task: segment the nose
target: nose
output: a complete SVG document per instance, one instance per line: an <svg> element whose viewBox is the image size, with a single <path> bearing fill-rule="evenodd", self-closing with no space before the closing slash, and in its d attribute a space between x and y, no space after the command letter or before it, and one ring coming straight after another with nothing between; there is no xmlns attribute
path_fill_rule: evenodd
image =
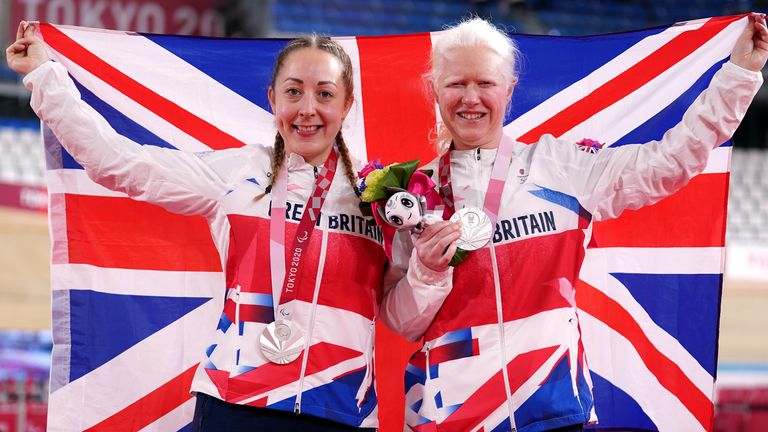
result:
<svg viewBox="0 0 768 432"><path fill-rule="evenodd" d="M314 116L316 112L316 103L313 97L303 97L300 103L298 114L303 117L307 117Z"/></svg>
<svg viewBox="0 0 768 432"><path fill-rule="evenodd" d="M467 86L466 85L464 93L462 96L462 102L466 105L474 105L479 103L479 93L478 89L475 84L471 84Z"/></svg>

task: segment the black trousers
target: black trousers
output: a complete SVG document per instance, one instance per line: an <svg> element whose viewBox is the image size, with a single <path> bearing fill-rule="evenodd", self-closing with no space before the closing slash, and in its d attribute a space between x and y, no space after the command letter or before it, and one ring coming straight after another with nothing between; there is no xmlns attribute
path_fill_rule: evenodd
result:
<svg viewBox="0 0 768 432"><path fill-rule="evenodd" d="M375 429L359 428L308 415L291 413L242 405L232 404L202 393L198 393L191 431L196 432L282 431L289 432L303 432L312 431L325 432L342 431L375 432Z"/></svg>
<svg viewBox="0 0 768 432"><path fill-rule="evenodd" d="M560 428L547 430L547 432L582 432L583 430L583 426L582 424L578 424L576 425L572 425Z"/></svg>

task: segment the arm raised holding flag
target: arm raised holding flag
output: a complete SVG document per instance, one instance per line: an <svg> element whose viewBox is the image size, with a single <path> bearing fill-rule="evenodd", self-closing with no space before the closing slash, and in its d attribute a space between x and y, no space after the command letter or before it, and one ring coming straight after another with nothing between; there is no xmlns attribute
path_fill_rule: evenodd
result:
<svg viewBox="0 0 768 432"><path fill-rule="evenodd" d="M361 165L351 158L340 129L353 103L352 62L341 46L327 37L315 36L290 40L277 56L267 94L277 132L273 146L255 144L223 150L193 153L139 144L116 132L103 116L84 101L62 65L51 61L37 34L37 23L20 23L16 40L7 50L8 65L24 77L25 84L32 92L31 106L93 180L103 186L180 214L205 216L226 272L226 285L220 288L225 299L219 320L190 388L197 396L193 429L219 431L258 428L280 430L367 430L378 426L373 375L373 328L386 260L372 221L359 212L355 172ZM110 431L109 418L101 426Z"/></svg>
<svg viewBox="0 0 768 432"><path fill-rule="evenodd" d="M406 374L406 421L413 430L443 429L458 430L578 431L594 417L592 384L581 339L576 287L585 253L585 233L592 222L616 217L624 211L650 205L681 189L693 177L705 169L710 152L731 137L763 80L760 72L768 57L768 35L763 14L751 14L730 58L676 126L657 141L613 148L594 140L568 141L546 133L523 143L507 135L503 124L517 81L518 46L508 36L484 20L472 19L442 33L433 45L430 79L443 123L438 137L442 155L427 166L438 174L435 183L450 193L447 202L455 203L455 210L485 211L496 229L491 244L473 253L453 271L453 290L427 299L440 306L434 316L423 317L425 347L411 358ZM704 431L710 427L712 403L704 393L694 387L690 394L676 394L690 412L693 423ZM401 310L428 300L413 300L414 292L393 288L382 307ZM419 336L408 323L390 322L390 326L413 339ZM683 388L680 382L667 382L662 375L661 382L673 389Z"/></svg>

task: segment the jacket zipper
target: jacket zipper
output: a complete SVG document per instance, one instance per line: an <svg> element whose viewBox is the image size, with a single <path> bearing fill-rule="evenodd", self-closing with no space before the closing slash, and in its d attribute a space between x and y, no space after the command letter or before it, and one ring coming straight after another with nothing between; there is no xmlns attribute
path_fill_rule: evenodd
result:
<svg viewBox="0 0 768 432"><path fill-rule="evenodd" d="M506 341L504 324L499 270L493 239L491 239L490 246L490 253L491 257L495 291L499 339L501 367L509 415L510 428L512 432L516 432L516 426L514 418L514 406L512 400L512 395L507 367L507 362ZM479 147L476 150L476 157L479 162L481 158ZM486 190L482 188L479 190Z"/></svg>
<svg viewBox="0 0 768 432"><path fill-rule="evenodd" d="M365 397L372 384L373 367L372 360L373 345L375 340L375 327L376 323L375 320L370 323L371 328L370 333L370 340L366 354L365 352L366 362L366 373L356 395L357 405L358 409L361 409L362 405L365 401Z"/></svg>
<svg viewBox="0 0 768 432"><path fill-rule="evenodd" d="M235 322L237 330L238 335L242 336L240 329L240 305L241 287L238 283L235 290L234 299L236 304L235 315Z"/></svg>
<svg viewBox="0 0 768 432"><path fill-rule="evenodd" d="M512 401L512 397L507 368L506 342L501 297L501 291L498 266L495 252L495 248L491 241L490 251L494 281L497 315L500 344L500 355L504 385L507 401L509 416L510 427L512 432L516 432L516 426L514 418L514 407Z"/></svg>
<svg viewBox="0 0 768 432"><path fill-rule="evenodd" d="M302 361L300 376L296 401L294 407L294 414L301 414L301 402L303 391L303 385L308 361L310 346L313 335L315 321L321 281L324 269L327 247L328 238L327 219L321 221L322 239L317 274L313 296L310 320L306 335L304 353ZM317 173L317 169L315 166L315 173Z"/></svg>

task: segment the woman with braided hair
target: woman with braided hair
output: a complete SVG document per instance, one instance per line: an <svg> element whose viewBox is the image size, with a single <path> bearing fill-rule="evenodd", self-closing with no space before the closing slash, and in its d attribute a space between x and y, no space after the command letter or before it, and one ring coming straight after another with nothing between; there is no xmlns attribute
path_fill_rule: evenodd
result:
<svg viewBox="0 0 768 432"><path fill-rule="evenodd" d="M215 334L196 373L190 390L198 394L193 429L208 431L267 430L351 430L377 427L375 390L373 384L372 348L380 288L385 272L389 273L373 220L360 214L355 172L362 165L351 160L340 128L353 103L352 65L347 53L330 38L312 36L291 41L277 57L268 94L278 133L273 147L250 145L241 148L199 153L191 153L136 144L113 130L106 120L80 99L78 91L62 66L50 60L41 42L35 35L36 23L20 23L16 41L6 50L9 67L24 76L25 85L32 91L31 106L96 183L176 213L206 217L226 271L226 299ZM444 222L435 224L416 241L415 258L401 283L413 289L431 289L429 281L446 279L432 269L459 235L455 224ZM345 231L338 220L359 221L345 226L365 227L362 232Z"/></svg>

